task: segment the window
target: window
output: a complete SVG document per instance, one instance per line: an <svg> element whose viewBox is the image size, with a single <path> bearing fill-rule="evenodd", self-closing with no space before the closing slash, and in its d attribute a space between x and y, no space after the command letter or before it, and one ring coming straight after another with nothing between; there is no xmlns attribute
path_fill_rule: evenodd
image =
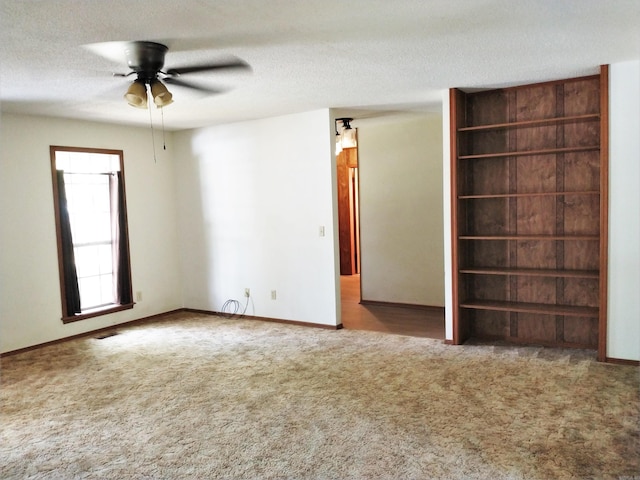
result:
<svg viewBox="0 0 640 480"><path fill-rule="evenodd" d="M122 151L51 146L51 156L62 304L62 320L66 323L133 307L126 214Z"/></svg>

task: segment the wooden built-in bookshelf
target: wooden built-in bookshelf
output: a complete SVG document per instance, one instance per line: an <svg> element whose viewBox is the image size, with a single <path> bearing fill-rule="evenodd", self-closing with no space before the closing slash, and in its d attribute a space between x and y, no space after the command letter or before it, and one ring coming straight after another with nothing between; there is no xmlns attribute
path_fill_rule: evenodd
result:
<svg viewBox="0 0 640 480"><path fill-rule="evenodd" d="M459 89L450 90L452 186L452 249L454 280L453 343L460 344L472 337L557 346L596 349L600 360L606 358L606 283L608 143L607 98L608 69L603 65L598 75L499 89L469 92Z"/></svg>

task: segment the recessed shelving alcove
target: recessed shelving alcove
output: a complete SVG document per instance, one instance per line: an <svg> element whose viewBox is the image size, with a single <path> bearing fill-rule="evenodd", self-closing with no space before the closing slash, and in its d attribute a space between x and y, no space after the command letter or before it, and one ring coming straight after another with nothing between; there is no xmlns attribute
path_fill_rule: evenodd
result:
<svg viewBox="0 0 640 480"><path fill-rule="evenodd" d="M454 289L454 343L459 344L472 337L556 346L596 349L601 360L605 358L606 316L607 164L607 66L598 75L471 93L458 89L450 90L452 177L452 222Z"/></svg>

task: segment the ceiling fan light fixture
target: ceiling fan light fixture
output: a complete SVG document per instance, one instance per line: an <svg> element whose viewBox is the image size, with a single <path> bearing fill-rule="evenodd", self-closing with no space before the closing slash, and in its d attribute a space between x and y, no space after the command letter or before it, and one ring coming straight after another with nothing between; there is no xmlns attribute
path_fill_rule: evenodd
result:
<svg viewBox="0 0 640 480"><path fill-rule="evenodd" d="M142 82L135 80L129 87L124 97L129 104L130 105L137 108L147 108L147 100L146 85Z"/></svg>
<svg viewBox="0 0 640 480"><path fill-rule="evenodd" d="M157 80L151 83L151 91L155 104L159 109L170 104L173 103L172 95L163 83Z"/></svg>

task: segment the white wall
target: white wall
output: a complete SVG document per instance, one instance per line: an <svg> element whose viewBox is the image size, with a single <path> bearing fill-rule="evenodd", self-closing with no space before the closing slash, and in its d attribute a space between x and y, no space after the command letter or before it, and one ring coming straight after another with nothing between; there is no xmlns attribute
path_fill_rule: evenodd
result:
<svg viewBox="0 0 640 480"><path fill-rule="evenodd" d="M0 353L50 341L179 308L182 304L178 263L175 200L171 146L171 135L167 135L167 152L163 151L160 145L155 164L150 133L147 129L3 113L0 131L0 281ZM128 211L133 290L142 292L144 298L133 309L64 325L61 321L61 307L49 148L52 145L122 149L124 153L126 191Z"/></svg>
<svg viewBox="0 0 640 480"><path fill-rule="evenodd" d="M361 292L364 300L444 307L444 274L442 196L442 120L439 114L387 119L383 118L370 121L357 121L360 192Z"/></svg>
<svg viewBox="0 0 640 480"><path fill-rule="evenodd" d="M640 360L640 60L610 65L610 141L609 224L608 325L607 356L613 358Z"/></svg>
<svg viewBox="0 0 640 480"><path fill-rule="evenodd" d="M609 247L607 357L630 360L640 360L640 171L640 61L633 61L610 65L609 142ZM448 91L443 91L443 187L444 194L446 294L445 339L453 339L452 310L451 242L450 235L451 215L449 199L450 193L449 106Z"/></svg>
<svg viewBox="0 0 640 480"><path fill-rule="evenodd" d="M244 304L244 288L251 288L251 299L246 314L251 315L337 326L339 306L337 278L337 235L334 223L335 197L335 159L332 154L333 125L328 109L274 118L206 128L174 134L181 253L185 307L219 311L227 300L234 299ZM324 226L326 235L320 238L319 226ZM278 292L276 300L271 299L271 290Z"/></svg>

